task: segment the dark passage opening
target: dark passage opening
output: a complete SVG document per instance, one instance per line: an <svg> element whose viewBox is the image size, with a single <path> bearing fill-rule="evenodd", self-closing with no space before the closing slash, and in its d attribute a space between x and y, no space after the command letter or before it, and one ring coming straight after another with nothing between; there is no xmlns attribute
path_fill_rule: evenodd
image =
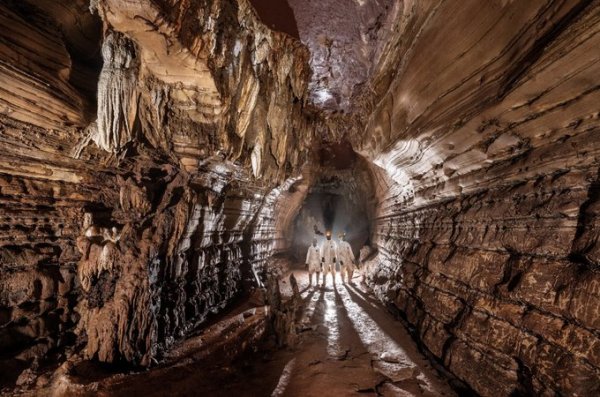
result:
<svg viewBox="0 0 600 397"><path fill-rule="evenodd" d="M316 177L292 225L292 236L291 253L298 262L303 262L308 247L312 242L313 238L317 238L319 245L325 238L325 232L331 231L333 240L338 242L340 234L344 234L357 256L361 247L369 243L371 231L370 225L372 217L374 194L371 177L366 161L354 152L350 144L346 142L336 144L326 144L320 151L319 166Z"/></svg>

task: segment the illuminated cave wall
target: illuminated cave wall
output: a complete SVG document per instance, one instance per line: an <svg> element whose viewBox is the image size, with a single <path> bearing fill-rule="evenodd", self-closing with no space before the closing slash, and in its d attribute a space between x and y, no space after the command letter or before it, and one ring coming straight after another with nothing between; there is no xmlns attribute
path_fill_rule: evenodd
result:
<svg viewBox="0 0 600 397"><path fill-rule="evenodd" d="M385 169L388 178L377 184L381 200L374 228L374 241L380 254L370 266L370 283L380 298L409 323L419 341L452 372L483 396L514 395L569 395L590 396L600 394L600 305L598 261L598 178L600 166L600 118L598 113L600 60L600 5L597 1L528 2L496 2L462 1L406 10L409 23L397 25L398 35L391 45L402 47L410 43L386 84L385 93L372 115L357 150Z"/></svg>

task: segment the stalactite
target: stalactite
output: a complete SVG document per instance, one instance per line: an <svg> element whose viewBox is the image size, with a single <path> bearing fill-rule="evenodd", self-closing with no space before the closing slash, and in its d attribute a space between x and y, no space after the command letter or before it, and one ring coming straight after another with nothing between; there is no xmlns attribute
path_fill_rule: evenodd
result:
<svg viewBox="0 0 600 397"><path fill-rule="evenodd" d="M119 32L111 32L106 35L102 48L104 62L98 85L97 98L98 102L97 117L97 133L91 138L99 147L110 152L118 152L124 145L133 139L133 126L137 110L137 87L139 68L139 63L134 43Z"/></svg>

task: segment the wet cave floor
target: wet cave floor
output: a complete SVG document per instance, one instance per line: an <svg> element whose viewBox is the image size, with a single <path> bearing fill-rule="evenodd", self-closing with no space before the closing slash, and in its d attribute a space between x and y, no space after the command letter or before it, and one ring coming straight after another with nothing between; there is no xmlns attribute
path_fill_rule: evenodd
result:
<svg viewBox="0 0 600 397"><path fill-rule="evenodd" d="M351 284L343 284L337 274L337 282L334 286L329 275L326 286L309 286L307 272L295 269L303 303L298 340L293 348L276 349L271 337L256 349L227 364L218 355L202 360L185 362L136 374L111 376L82 388L80 393L68 393L75 395L122 396L225 396L230 397L285 396L456 396L447 380L434 369L418 348L401 323L392 317L360 281L360 276L355 276ZM282 281L282 292L286 294L287 282Z"/></svg>

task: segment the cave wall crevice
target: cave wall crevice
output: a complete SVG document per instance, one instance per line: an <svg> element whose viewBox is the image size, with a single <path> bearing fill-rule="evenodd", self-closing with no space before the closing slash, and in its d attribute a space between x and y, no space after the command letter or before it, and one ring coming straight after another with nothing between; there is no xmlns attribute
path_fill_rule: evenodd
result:
<svg viewBox="0 0 600 397"><path fill-rule="evenodd" d="M12 0L0 4L0 79L0 346L6 353L0 360L30 363L63 349L87 359L151 366L175 343L242 294L244 284L258 282L273 255L285 252L291 245L289 230L299 208L319 178L319 144L347 140L361 156L360 179L371 190L371 242L379 254L367 264L368 281L380 298L403 315L423 345L455 375L481 395L541 394L600 395L600 280L598 270L599 142L600 8L599 0L511 1L411 2L397 2L390 10L391 20L368 21L391 29L372 30L378 44L368 51L376 61L351 96L358 114L324 113L310 105L310 53L299 41L283 33L270 31L259 19L249 1L99 0L75 2L42 0L20 4ZM98 100L89 97L99 81ZM381 1L374 15L390 3ZM101 44L108 51L100 63Z"/></svg>

